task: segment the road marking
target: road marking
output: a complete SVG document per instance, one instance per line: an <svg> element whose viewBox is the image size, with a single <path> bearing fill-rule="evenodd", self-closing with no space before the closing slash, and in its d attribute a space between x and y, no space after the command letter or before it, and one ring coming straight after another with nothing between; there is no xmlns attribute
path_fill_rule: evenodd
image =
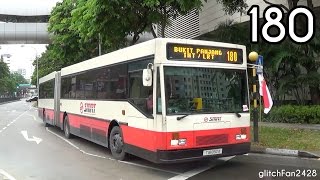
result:
<svg viewBox="0 0 320 180"><path fill-rule="evenodd" d="M26 140L29 141L35 141L38 145L42 140L43 139L33 136L33 138L29 138L28 135L27 131L25 130L23 131L21 131L21 133Z"/></svg>
<svg viewBox="0 0 320 180"><path fill-rule="evenodd" d="M38 122L43 123L42 121L38 120L37 119L34 115L27 114L27 115L32 117L34 121Z"/></svg>
<svg viewBox="0 0 320 180"><path fill-rule="evenodd" d="M126 161L117 161L125 164L127 164L132 165L145 168L155 170L169 173L178 175L182 173L166 170L152 167L139 164Z"/></svg>
<svg viewBox="0 0 320 180"><path fill-rule="evenodd" d="M13 180L17 180L15 178L5 171L1 169L0 170L0 174L1 174L5 177L3 179Z"/></svg>
<svg viewBox="0 0 320 180"><path fill-rule="evenodd" d="M92 156L105 159L114 160L115 160L115 159L104 157L106 156L101 156L89 153L85 152L87 151L82 150L71 142L59 135L48 129L50 128L46 127L46 130L51 133L58 137L69 144L70 145L84 154L91 156Z"/></svg>
<svg viewBox="0 0 320 180"><path fill-rule="evenodd" d="M198 174L208 170L218 165L218 163L213 163L215 164L210 164L207 166L200 167L186 172L173 177L167 180L185 180ZM219 160L222 160L226 162L227 161L235 157L236 156L233 156L229 157L219 158Z"/></svg>
<svg viewBox="0 0 320 180"><path fill-rule="evenodd" d="M5 128L4 126L0 132L1 133L2 132L8 127L21 117L27 112L28 112L28 110L24 112L17 117L6 125Z"/></svg>
<svg viewBox="0 0 320 180"><path fill-rule="evenodd" d="M178 175L179 174L181 173L166 170L155 168L138 164L125 161L122 161L116 160L112 158L98 155L89 153L81 149L77 146L63 137L48 129L50 128L46 127L46 130L54 135L58 137L69 144L70 145L84 154L95 157L106 159L114 161L117 161L121 163L137 166L146 168L155 170L169 173Z"/></svg>

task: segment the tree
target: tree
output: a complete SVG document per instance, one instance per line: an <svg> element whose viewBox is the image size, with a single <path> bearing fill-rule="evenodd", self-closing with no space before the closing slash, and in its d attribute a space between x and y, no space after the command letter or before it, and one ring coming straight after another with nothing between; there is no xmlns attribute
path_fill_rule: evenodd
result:
<svg viewBox="0 0 320 180"><path fill-rule="evenodd" d="M245 0L217 0L217 2L222 4L223 6L223 8L226 13L227 14L232 15L237 12L241 12L241 13L245 11L245 10L248 6Z"/></svg>
<svg viewBox="0 0 320 180"><path fill-rule="evenodd" d="M277 59L270 60L272 65L275 69L273 70L277 71L280 70L279 67L291 67L295 69L293 74L293 69L286 68L282 69L280 74L290 74L291 78L286 78L290 81L284 81L281 87L287 87L284 85L291 85L287 88L298 85L308 87L311 98L313 104L320 104L320 91L319 87L320 81L318 70L320 66L318 59L319 57L320 35L318 32L317 35L311 40L313 41L303 44L296 44L287 40L281 44L283 45L278 47L282 51L278 51L274 49L277 54L272 53ZM247 6L244 0L239 0L235 1L231 0L218 0L218 2L222 4L227 14L232 14L236 12L243 12ZM299 35L304 35L308 31L306 18L302 16L296 16L296 33ZM277 5L283 8L287 13L294 8L297 7L299 2L302 2L302 0L287 0L288 7L282 4L273 3L267 0L263 0L266 4L271 5ZM307 7L313 11L314 11L312 0L307 0ZM298 66L306 71L306 73L302 73L301 71L297 71ZM299 80L300 84L299 82L292 80ZM295 74L295 76L291 75Z"/></svg>
<svg viewBox="0 0 320 180"><path fill-rule="evenodd" d="M57 3L57 6L53 10L50 17L48 30L52 35L52 44L48 48L48 54L47 59L53 61L63 61L59 63L62 67L77 63L95 56L98 56L98 42L97 38L93 39L90 39L90 41L83 41L79 35L79 33L71 28L72 17L71 14L72 10L74 10L76 6L74 0L66 0L60 3Z"/></svg>
<svg viewBox="0 0 320 180"><path fill-rule="evenodd" d="M0 61L0 79L2 79L9 76L10 74L9 68L8 67L6 63L2 61Z"/></svg>
<svg viewBox="0 0 320 180"><path fill-rule="evenodd" d="M231 21L227 21L229 22L220 24L216 31L210 33L199 39L220 41L246 45L247 49L247 54L252 51L256 51L263 55L265 60L264 63L264 76L268 79L268 83L274 98L277 100L281 100L286 95L294 96L298 104L305 104L307 97L306 87L310 84L319 84L320 80L320 77L318 73L310 74L306 73L303 64L318 55L319 45L320 40L319 36L320 33L317 31L316 35L312 41L308 45L314 47L310 48L316 50L307 57L301 50L301 46L288 41L276 45L272 45L262 41L258 44L251 44L248 34L250 32L248 23L238 24L234 23ZM315 63L318 70L319 63Z"/></svg>
<svg viewBox="0 0 320 180"><path fill-rule="evenodd" d="M14 84L18 85L19 84L27 84L28 82L22 75L16 72L11 74L11 78L14 83Z"/></svg>
<svg viewBox="0 0 320 180"><path fill-rule="evenodd" d="M174 18L179 15L184 15L192 11L193 10L200 10L202 6L203 5L201 0L192 0L194 1L186 0L145 0L144 2L147 7L150 7L153 12L157 12L157 18L155 23L160 24L161 32L161 37L165 37L165 29L171 18L175 19ZM203 1L207 3L207 0Z"/></svg>
<svg viewBox="0 0 320 180"><path fill-rule="evenodd" d="M10 78L10 72L8 67L7 64L2 61L0 61L0 95L9 95L11 93L15 91L16 87L14 83L13 79Z"/></svg>
<svg viewBox="0 0 320 180"><path fill-rule="evenodd" d="M185 14L194 9L199 9L202 4L202 0L187 1L189 0L124 0L120 1L116 0L111 0L107 1L101 0L82 0L77 4L77 8L72 13L73 18L72 23L73 21L72 29L76 30L83 39L87 40L97 36L99 34L101 35L101 39L109 49L117 49L124 46L126 43L126 39L130 34L133 38L130 44L135 44L139 39L142 32L151 31L154 36L156 36L153 28L153 24L161 24L162 32L162 37L164 37L164 30L170 18L177 16L179 14Z"/></svg>

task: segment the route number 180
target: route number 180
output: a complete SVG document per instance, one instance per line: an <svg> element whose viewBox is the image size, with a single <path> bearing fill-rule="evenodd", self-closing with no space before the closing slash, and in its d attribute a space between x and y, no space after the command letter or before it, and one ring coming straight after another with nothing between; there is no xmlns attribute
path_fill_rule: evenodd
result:
<svg viewBox="0 0 320 180"><path fill-rule="evenodd" d="M268 42L273 43L278 43L283 41L288 32L290 39L297 43L305 43L312 39L314 35L315 31L315 21L314 14L306 7L299 6L295 8L288 12L288 20L287 27L281 22L285 14L283 10L279 7L274 5L267 7L264 11L263 15L265 22L259 32L259 6L253 5L249 10L247 14L250 16L251 36L251 43L258 43L258 36L261 30L262 38ZM295 26L296 16L299 14L306 16L307 28L306 34L302 36L298 36L295 32L296 27ZM278 35L274 36L270 35L269 31L272 26L277 27L279 31Z"/></svg>

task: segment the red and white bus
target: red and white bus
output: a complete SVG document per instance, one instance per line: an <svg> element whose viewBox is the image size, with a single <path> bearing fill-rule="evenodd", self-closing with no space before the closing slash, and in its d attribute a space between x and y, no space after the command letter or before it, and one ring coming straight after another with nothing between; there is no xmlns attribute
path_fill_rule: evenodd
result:
<svg viewBox="0 0 320 180"><path fill-rule="evenodd" d="M148 41L122 49L79 63L63 68L40 79L39 108L39 115L45 123L60 127L68 138L74 135L110 148L112 155L119 160L123 160L128 153L158 163L178 162L245 154L250 151L250 121L248 91L246 50L245 46L225 43L196 40L174 39L163 38Z"/></svg>

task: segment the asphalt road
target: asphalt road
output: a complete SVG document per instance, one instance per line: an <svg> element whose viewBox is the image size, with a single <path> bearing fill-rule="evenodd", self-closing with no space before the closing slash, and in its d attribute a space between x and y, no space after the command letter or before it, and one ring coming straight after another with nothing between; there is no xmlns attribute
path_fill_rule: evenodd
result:
<svg viewBox="0 0 320 180"><path fill-rule="evenodd" d="M76 180L101 180L99 179L122 180L161 179L182 180L188 178L192 180L233 179L259 179L260 177L264 179L294 179L292 171L301 177L296 179L320 179L320 160L310 159L305 159L257 154L252 154L209 161L166 165L162 165L154 164L139 158L132 156L126 161L117 161L112 158L109 150L103 147L79 138L74 138L67 141L63 136L63 132L54 127L45 128L42 122L37 116L36 108L32 107L32 103L22 101L0 105L0 180L6 179L15 180L57 180L61 179ZM283 176L276 178L271 176L273 175Z"/></svg>

